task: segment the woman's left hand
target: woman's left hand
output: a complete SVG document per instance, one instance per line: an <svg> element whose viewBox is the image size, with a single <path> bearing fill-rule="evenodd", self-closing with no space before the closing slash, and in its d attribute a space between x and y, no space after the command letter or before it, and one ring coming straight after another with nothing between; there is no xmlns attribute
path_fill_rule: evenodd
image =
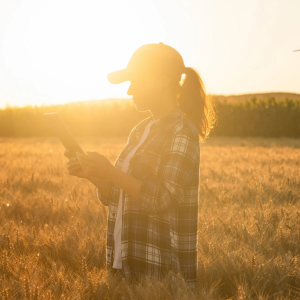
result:
<svg viewBox="0 0 300 300"><path fill-rule="evenodd" d="M109 179L109 177L115 168L114 167L106 157L96 152L92 151L87 151L87 155L82 153L77 152L76 155L83 170L91 176L98 178L107 179Z"/></svg>

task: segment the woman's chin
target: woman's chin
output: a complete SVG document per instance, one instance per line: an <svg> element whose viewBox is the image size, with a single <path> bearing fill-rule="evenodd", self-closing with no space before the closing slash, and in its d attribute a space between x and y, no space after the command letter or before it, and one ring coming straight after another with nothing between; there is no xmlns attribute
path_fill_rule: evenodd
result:
<svg viewBox="0 0 300 300"><path fill-rule="evenodd" d="M149 110L149 108L139 103L134 102L135 107L137 111L141 112Z"/></svg>

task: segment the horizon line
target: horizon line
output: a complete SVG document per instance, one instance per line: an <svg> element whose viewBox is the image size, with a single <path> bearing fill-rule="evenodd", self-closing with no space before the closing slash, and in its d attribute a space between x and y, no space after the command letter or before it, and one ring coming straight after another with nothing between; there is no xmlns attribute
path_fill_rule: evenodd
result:
<svg viewBox="0 0 300 300"><path fill-rule="evenodd" d="M66 105L76 104L82 103L83 105L86 101L88 103L87 104L91 102L106 101L114 100L118 101L127 100L131 100L131 97L109 97L109 98L81 100L68 101L59 103L52 103L48 104L44 103L40 104L32 104L16 105L7 103L4 105L0 105L0 110L2 110L10 108L17 108L36 107L44 107L42 106L48 107ZM300 97L300 92L284 91L269 91L267 92L253 92L234 94L221 94L207 93L207 96L232 97L235 97L251 95L275 94L291 94Z"/></svg>

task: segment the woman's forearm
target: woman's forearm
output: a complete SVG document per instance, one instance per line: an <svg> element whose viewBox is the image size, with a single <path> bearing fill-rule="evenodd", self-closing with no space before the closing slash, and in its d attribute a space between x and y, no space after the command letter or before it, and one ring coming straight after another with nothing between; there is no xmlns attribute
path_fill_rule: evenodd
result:
<svg viewBox="0 0 300 300"><path fill-rule="evenodd" d="M99 191L104 197L109 198L110 194L111 184L113 183L115 184L133 197L137 199L138 198L141 186L141 181L136 179L133 177L123 172L119 169L113 167L113 169L110 173L107 179L98 178L94 177L87 178Z"/></svg>
<svg viewBox="0 0 300 300"><path fill-rule="evenodd" d="M112 184L109 180L93 177L88 178L88 179L99 191L105 198L109 198L110 194L111 184Z"/></svg>
<svg viewBox="0 0 300 300"><path fill-rule="evenodd" d="M141 181L123 172L119 169L118 169L114 167L113 168L109 175L107 179L111 182L112 182L122 189L128 194L129 194L136 199L138 199L141 187Z"/></svg>

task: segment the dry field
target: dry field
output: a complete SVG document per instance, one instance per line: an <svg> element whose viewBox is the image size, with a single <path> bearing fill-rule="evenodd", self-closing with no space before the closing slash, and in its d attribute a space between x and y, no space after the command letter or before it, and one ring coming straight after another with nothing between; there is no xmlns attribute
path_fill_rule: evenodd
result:
<svg viewBox="0 0 300 300"><path fill-rule="evenodd" d="M170 278L160 283L146 280L136 287L129 287L123 282L107 273L105 267L106 210L96 198L93 186L86 181L68 176L62 146L54 139L8 139L1 138L0 143L0 299L190 299L300 299L300 229L299 225L300 199L299 169L300 161L300 141L291 139L238 139L221 138L208 140L201 148L201 166L199 222L199 248L198 255L199 273L196 291L188 291L180 278L175 289L170 291ZM127 138L99 139L79 139L85 150L95 150L105 155L113 162L125 144Z"/></svg>

